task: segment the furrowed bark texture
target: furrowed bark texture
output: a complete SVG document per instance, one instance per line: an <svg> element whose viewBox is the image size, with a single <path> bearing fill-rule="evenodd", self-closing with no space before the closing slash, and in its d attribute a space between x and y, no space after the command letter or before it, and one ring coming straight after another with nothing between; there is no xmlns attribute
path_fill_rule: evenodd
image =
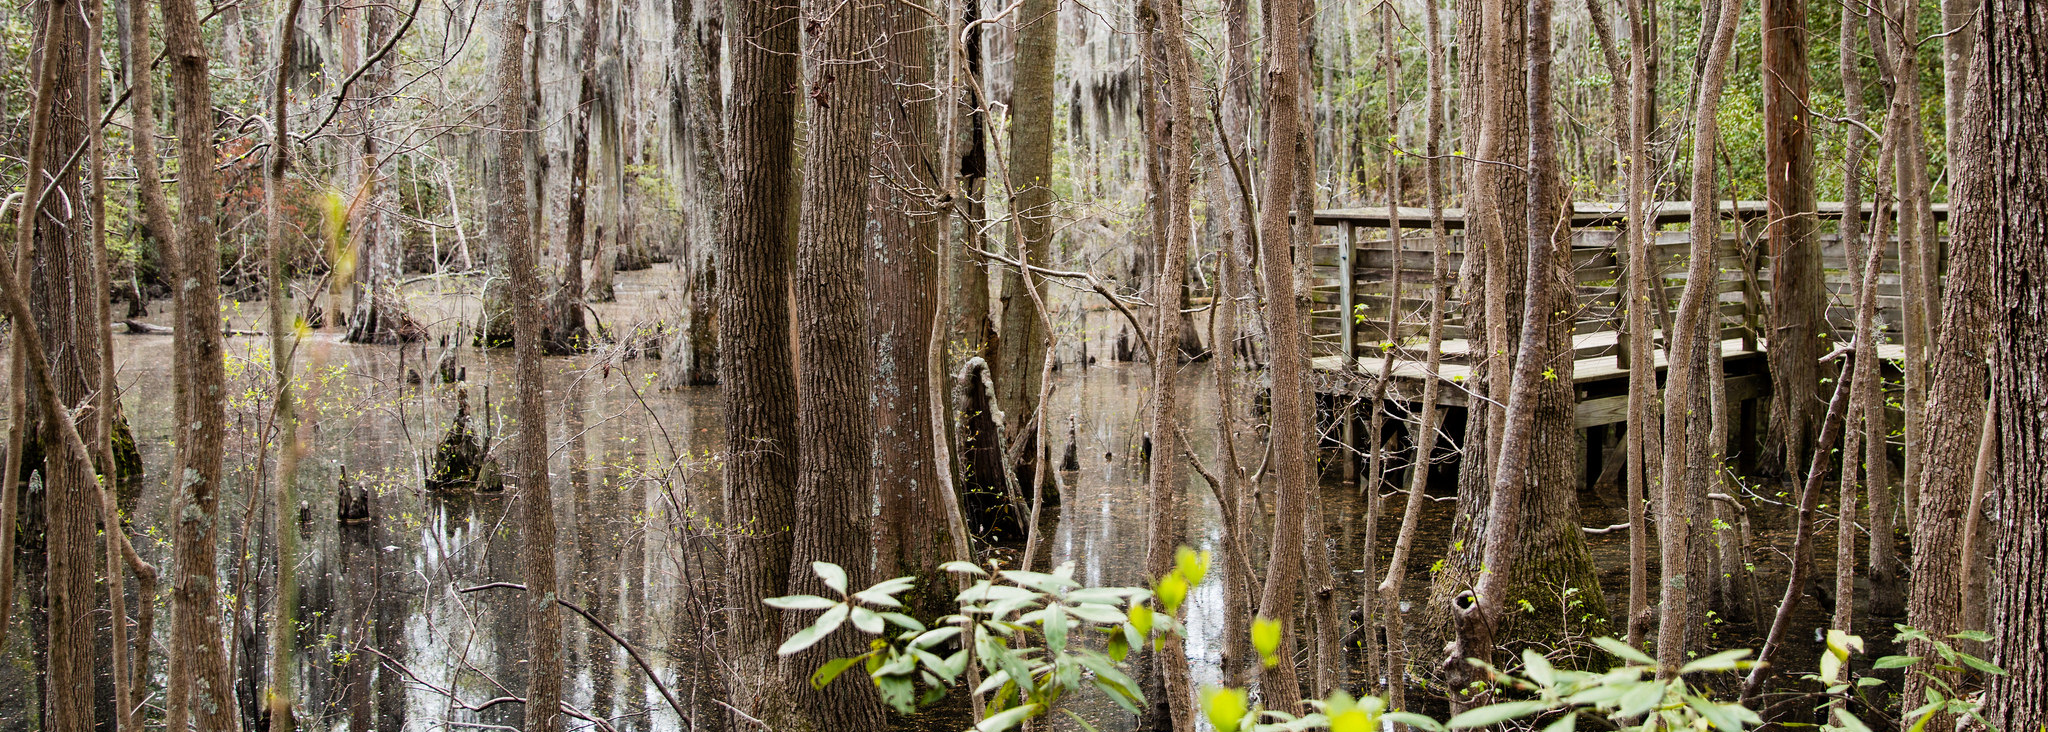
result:
<svg viewBox="0 0 2048 732"><path fill-rule="evenodd" d="M1014 82L1010 110L1011 135L1007 168L1011 215L1018 218L1010 253L1029 265L1047 265L1052 231L1052 133L1055 93L1053 88L1060 0L1024 0L1012 13L1016 24L1015 37ZM1012 418L1011 430L1024 430L1036 414L1041 368L1050 335L1031 295L1025 291L1029 281L1015 268L1005 268L1000 276L1002 315L996 370L999 404ZM1020 432L1011 436L1012 441L1030 439Z"/></svg>
<svg viewBox="0 0 2048 732"><path fill-rule="evenodd" d="M1991 660L2010 673L1987 679L1985 717L1998 730L2039 730L2048 719L2048 645L2048 496L2040 488L2048 479L2048 364L2039 354L2048 353L2048 239L2048 171L2039 164L2048 157L2048 93L2039 82L2048 76L2048 7L2019 0L1985 0L1978 53L1989 56L1980 83L1991 104L1982 123L1987 149L1999 151L1979 169L1985 206L2001 217L1991 239L1992 318L2000 357L1991 369L1991 394L1995 394L2001 455L1994 516L2003 534L1994 562L1990 594Z"/></svg>
<svg viewBox="0 0 2048 732"><path fill-rule="evenodd" d="M87 142L87 111L92 104L87 76L98 60L86 58L87 34L93 30L84 8L70 0L52 0L39 20L34 59L37 119L32 119L31 156L40 184L26 187L24 208L30 209L29 286L36 293L34 319L42 335L40 349L47 363L66 365L46 375L62 405L82 404L99 387L102 367L96 304L103 295L95 292L89 257L92 243L83 209L84 168L67 158ZM96 478L92 464L53 454L43 460L42 520L46 555L48 618L45 637L37 640L46 650L46 729L87 731L94 726L94 576L94 494ZM73 419L68 409L52 415L50 405L32 402L28 416L42 424L39 440L46 451L54 454L62 443L60 421ZM87 445L105 440L95 416L73 423Z"/></svg>
<svg viewBox="0 0 2048 732"><path fill-rule="evenodd" d="M1991 281L1972 274L1988 271L1992 243L2004 216L1994 207L1990 164L1995 160L1983 125L1993 101L1981 86L1971 91L1951 129L1953 183L1948 271L1967 274L1949 278L1945 287L1937 347L1933 353L1926 427L1930 443L1922 453L1918 510L1913 527L1914 547L1907 624L1939 639L1974 626L1977 620L1963 614L1969 556L1964 553L1964 531L1980 449L1987 378L1987 319L1991 304ZM1917 673L1907 675L1905 700L1923 700L1931 679ZM1928 721L1927 732L1947 732L1955 727L1955 717L1940 713ZM1907 653L1933 658L1932 643L1916 642ZM1960 680L1957 674L1941 672L1940 679L1952 687Z"/></svg>
<svg viewBox="0 0 2048 732"><path fill-rule="evenodd" d="M1817 362L1825 344L1825 286L1820 249L1815 235L1815 199L1812 131L1807 103L1809 82L1807 4L1800 0L1763 0L1763 70L1767 217L1766 241L1772 270L1768 341L1772 392L1772 417L1785 475L1797 475L1815 428L1819 372Z"/></svg>
<svg viewBox="0 0 2048 732"><path fill-rule="evenodd" d="M204 732L234 729L232 694L222 637L215 554L224 438L226 427L224 373L215 215L219 203L208 56L201 37L200 21L193 0L165 0L162 5L179 144L181 222L176 240L181 265L175 289L182 291L175 338L186 366L187 409L174 435L179 448L172 465L176 491L173 535L176 564L173 593L172 664L167 693L167 724L181 730L190 719Z"/></svg>
<svg viewBox="0 0 2048 732"><path fill-rule="evenodd" d="M1665 449L1660 522L1661 589L1657 655L1663 673L1672 674L1682 665L1688 651L1703 649L1707 639L1705 598L1711 576L1708 562L1701 560L1711 547L1705 497L1717 480L1721 450L1709 441L1711 409L1708 379L1715 378L1710 341L1719 340L1719 317L1713 305L1719 282L1714 256L1718 245L1718 208L1715 204L1714 154L1719 128L1717 117L1741 1L1722 0L1713 38L1698 85L1693 152L1691 248L1686 287L1674 320L1664 408Z"/></svg>
<svg viewBox="0 0 2048 732"><path fill-rule="evenodd" d="M562 728L563 643L556 573L556 523L550 474L544 377L542 371L542 288L530 222L528 134L521 128L528 95L524 70L530 8L526 2L511 2L503 8L496 70L496 101L499 117L499 166L494 199L489 203L508 259L514 350L514 383L518 416L517 463L523 542L522 569L527 585L525 615L530 646L524 729L528 732L551 732Z"/></svg>
<svg viewBox="0 0 2048 732"><path fill-rule="evenodd" d="M1287 202L1294 200L1295 145L1273 144L1265 156L1264 190L1259 218L1261 269L1267 297L1268 348L1271 355L1272 450L1276 480L1276 509L1266 579L1257 605L1259 617L1283 624L1282 637L1292 634L1295 596L1300 581L1302 541L1301 515L1316 478L1308 452L1314 419L1304 391L1297 386L1305 382L1304 332L1307 325L1295 306L1296 290L1291 263L1293 240ZM1296 0L1267 1L1267 61L1265 80L1268 140L1285 141L1297 138L1301 116L1300 56L1289 51L1297 47L1299 6ZM1301 693L1293 659L1284 656L1276 666L1262 667L1259 676L1267 708L1296 713Z"/></svg>
<svg viewBox="0 0 2048 732"><path fill-rule="evenodd" d="M938 157L932 145L939 102L933 99L935 34L931 25L906 0L884 0L880 4L883 56L875 90L874 116L880 142L874 149L873 167L880 173L869 186L865 237L867 278L874 285L866 306L871 329L869 351L874 354L873 403L874 478L879 504L874 529L878 577L912 576L937 578L937 565L948 557L948 503L943 497L934 449L933 392L927 363L940 286L939 253L942 213L927 205L938 184L922 161ZM928 618L944 614L951 604L941 590L917 597L913 607Z"/></svg>
<svg viewBox="0 0 2048 732"><path fill-rule="evenodd" d="M757 717L774 691L766 681L775 664L773 653L781 638L779 617L753 599L786 595L797 451L797 418L791 342L789 266L792 240L790 234L797 42L794 2L733 4L732 82L723 170L727 182L728 212L723 218L717 255L720 263L718 329L723 418L727 427L722 483L726 522L725 568L730 656L736 664L726 689L739 713ZM736 730L752 725L735 714L728 724Z"/></svg>
<svg viewBox="0 0 2048 732"><path fill-rule="evenodd" d="M798 455L789 591L828 596L833 593L811 569L812 562L830 562L845 568L849 591L872 584L870 523L873 423L870 412L871 346L865 301L869 298L863 257L874 112L875 67L871 59L878 9L874 0L804 0L801 13L809 40L805 47L806 132L795 286L799 347L797 428L803 448ZM862 653L867 642L857 634L839 633L782 661L782 682L795 701L787 728L856 732L882 728L883 710L872 684L837 684L813 691L807 682L815 668L830 660ZM785 636L801 630L813 620L808 614L785 613L782 628ZM922 339L911 345L922 354Z"/></svg>

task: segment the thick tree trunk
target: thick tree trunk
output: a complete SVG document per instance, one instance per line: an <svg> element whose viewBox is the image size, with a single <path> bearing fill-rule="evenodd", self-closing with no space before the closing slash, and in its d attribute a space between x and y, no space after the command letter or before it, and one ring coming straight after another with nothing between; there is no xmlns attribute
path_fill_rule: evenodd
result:
<svg viewBox="0 0 2048 732"><path fill-rule="evenodd" d="M167 692L167 725L180 730L194 717L201 732L233 730L231 688L222 637L215 551L226 417L226 391L222 344L215 214L219 203L208 56L201 35L200 21L193 0L165 0L162 5L179 142L181 221L177 244L182 300L178 305L177 350L185 363L186 409L174 438L178 447L172 466L179 492L173 503L175 572L173 596L172 660Z"/></svg>
<svg viewBox="0 0 2048 732"><path fill-rule="evenodd" d="M870 414L871 342L865 302L869 296L862 256L870 190L868 171L873 147L875 70L866 58L874 41L878 8L872 0L804 0L801 12L811 40L805 46L806 133L795 285L798 340L797 429L803 448L798 455L789 590L798 594L832 594L811 569L812 562L831 562L846 569L848 588L864 587L874 580L868 506L874 501L872 474L874 423ZM787 728L857 732L880 729L884 721L879 697L870 684L839 684L812 691L807 679L825 661L862 653L867 643L854 633L838 633L809 649L782 660L782 684L794 698L795 717L786 722ZM794 612L783 617L784 636L802 630L814 619ZM920 355L927 343L920 338L909 346Z"/></svg>
<svg viewBox="0 0 2048 732"><path fill-rule="evenodd" d="M1060 0L1024 0L1013 14L1016 24L1015 79L1010 108L1010 137L1007 187L1011 197L1009 214L1017 218L1010 254L1031 265L1048 265L1052 226L1052 136L1055 92L1053 88ZM1025 429L1037 414L1041 367L1050 336L1031 294L1024 291L1031 280L1015 269L1004 269L1001 279L1002 318L995 365L999 405L1013 417L1011 429ZM1019 472L1036 470L1028 457ZM1012 440L1029 439L1021 433L1010 436ZM1044 292L1042 282L1037 288L1042 299Z"/></svg>
<svg viewBox="0 0 2048 732"><path fill-rule="evenodd" d="M39 347L46 363L66 365L46 376L62 405L82 404L101 384L102 355L96 303L105 295L95 290L89 259L92 240L82 203L85 191L83 166L68 158L88 141L87 115L95 85L87 85L89 70L97 70L97 60L86 57L86 39L95 26L78 3L53 0L38 20L32 65L36 82L30 160L40 185L28 185L23 206L30 214L19 223L30 228L22 254L30 258L29 287L36 293L34 319L42 335ZM42 522L47 566L47 635L37 641L46 651L44 729L82 732L93 728L95 715L94 640L94 518L91 496L96 485L93 464L58 453L43 460ZM68 410L52 414L51 405L32 402L28 417L43 425L39 441L53 454L63 443L59 420L74 419ZM94 445L105 439L96 416L73 422L85 443Z"/></svg>
<svg viewBox="0 0 2048 732"><path fill-rule="evenodd" d="M1981 87L1971 90L1963 110L1950 127L1952 186L1948 271L1967 274L1949 278L1944 291L1942 321L1932 363L1926 426L1930 443L1922 453L1918 510L1913 528L1914 546L1907 624L1939 639L1974 627L1979 619L1963 614L1970 557L1964 550L1966 517L1971 515L1971 495L1981 448L1987 378L1987 331L1993 283L1973 274L1987 271L2003 214L1993 207L1992 150L1983 124L1994 102ZM1918 673L1907 675L1905 700L1923 700L1932 679ZM1954 716L1940 713L1928 723L1927 732L1947 732L1956 725ZM1916 643L1908 653L1930 658L1934 652L1931 643ZM1960 677L1942 671L1941 680L1953 688Z"/></svg>
<svg viewBox="0 0 2048 732"><path fill-rule="evenodd" d="M589 336L584 319L585 287L583 265L585 259L589 180L591 114L595 104L596 81L595 56L603 2L594 0L579 11L584 15L577 55L581 73L576 107L571 117L572 131L570 173L564 217L563 248L559 282L549 305L551 317L545 328L547 351L556 354L574 353Z"/></svg>
<svg viewBox="0 0 2048 732"><path fill-rule="evenodd" d="M730 657L735 664L725 690L736 710L729 728L748 729L744 715L755 717L786 703L769 681L776 664L772 653L781 640L779 617L753 599L787 594L797 457L797 408L792 361L789 284L791 213L797 42L795 4L739 2L731 7L733 30L732 59L731 103L725 125L728 137L723 160L728 209L722 220L717 258L721 266L717 324L726 454L721 481L726 525L749 529L726 534L725 565Z"/></svg>
<svg viewBox="0 0 2048 732"><path fill-rule="evenodd" d="M264 699L270 730L292 730L294 723L292 642L297 638L298 591L296 573L298 557L299 523L293 512L297 509L296 480L301 448L296 400L293 388L292 360L300 339L289 313L287 254L283 225L282 190L289 165L291 140L288 133L289 84L291 63L297 48L296 20L303 0L289 0L279 22L277 61L271 99L271 148L265 166L265 237L270 269L268 320L275 391L273 417L281 433L275 481L272 493L272 525L276 534L277 559L270 624L268 684Z"/></svg>
<svg viewBox="0 0 2048 732"><path fill-rule="evenodd" d="M917 576L937 580L939 563L948 557L949 502L943 498L934 451L933 391L927 361L940 287L939 254L942 214L930 208L927 197L940 185L923 161L936 157L933 145L939 104L928 91L936 81L932 25L906 0L882 1L883 71L875 90L874 116L881 143L874 149L873 167L883 172L869 185L865 267L873 286L866 306L871 328L869 345L878 377L873 383L874 484L879 495L875 529L876 577ZM944 592L933 589L912 606L927 618L945 614L951 607Z"/></svg>
<svg viewBox="0 0 2048 732"><path fill-rule="evenodd" d="M551 477L548 470L547 407L542 369L542 287L538 264L537 243L531 236L529 201L531 180L527 135L515 121L523 118L528 94L524 69L529 25L528 3L515 1L502 9L494 92L499 113L498 174L490 208L507 258L514 346L514 384L518 421L516 476L521 493L522 569L526 584L525 617L530 647L524 729L528 732L551 732L561 728L563 662L562 634L555 561L556 523Z"/></svg>
<svg viewBox="0 0 2048 732"><path fill-rule="evenodd" d="M2038 356L2048 350L2048 233L2048 169L2039 164L2048 157L2048 95L2041 94L2040 79L2048 76L2048 15L2039 4L2009 0L1984 0L1978 53L1988 57L1978 82L1990 105L1980 125L1985 147L1998 153L1971 168L1982 207L2000 217L1989 239L1992 318L1999 357L1991 368L1990 391L1996 400L2001 457L1994 515L2003 534L1994 561L1990 595L1991 660L2009 673L1986 680L1984 717L1999 730L2039 729L2048 723L2048 667L2048 495L2039 489L2048 481L2048 413L2040 408L2048 398L2048 361Z"/></svg>
<svg viewBox="0 0 2048 732"><path fill-rule="evenodd" d="M1784 475L1798 475L1806 446L1812 442L1817 418L1819 372L1817 362L1826 340L1825 289L1820 248L1815 237L1815 194L1811 114L1807 109L1809 75L1806 3L1799 0L1765 0L1762 11L1764 32L1763 59L1767 218L1766 240L1772 268L1768 350L1772 380L1772 419Z"/></svg>

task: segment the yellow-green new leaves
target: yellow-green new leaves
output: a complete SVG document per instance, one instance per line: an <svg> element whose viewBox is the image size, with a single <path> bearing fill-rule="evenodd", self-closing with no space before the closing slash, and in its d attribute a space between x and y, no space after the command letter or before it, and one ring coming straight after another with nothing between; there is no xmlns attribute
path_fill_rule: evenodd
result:
<svg viewBox="0 0 2048 732"><path fill-rule="evenodd" d="M1204 688L1201 693L1201 702L1204 713L1211 725L1219 732L1237 732L1249 711L1248 694L1244 689L1210 686Z"/></svg>
<svg viewBox="0 0 2048 732"><path fill-rule="evenodd" d="M1260 617L1253 620L1251 628L1251 638L1255 649L1260 655L1265 666L1269 668L1275 667L1279 664L1278 651L1280 645L1282 626L1281 622Z"/></svg>
<svg viewBox="0 0 2048 732"><path fill-rule="evenodd" d="M1859 636L1851 635L1842 631L1830 629L1827 634L1826 643L1827 652L1820 658L1820 676L1823 683L1831 685L1837 683L1842 667L1847 661L1852 651L1859 653L1863 651L1863 641Z"/></svg>

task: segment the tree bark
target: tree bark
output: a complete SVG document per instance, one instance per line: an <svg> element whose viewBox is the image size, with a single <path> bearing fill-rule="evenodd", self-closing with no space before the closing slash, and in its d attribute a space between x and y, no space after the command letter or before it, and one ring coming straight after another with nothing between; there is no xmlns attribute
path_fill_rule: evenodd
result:
<svg viewBox="0 0 2048 732"><path fill-rule="evenodd" d="M571 116L570 175L564 216L563 253L559 282L549 306L553 315L546 329L548 352L558 354L574 353L588 334L584 319L585 280L583 270L588 212L591 114L596 102L595 54L603 5L602 0L593 0L579 11L584 15L577 55L581 70L576 107Z"/></svg>
<svg viewBox="0 0 2048 732"><path fill-rule="evenodd" d="M1741 4L1740 0L1723 0L1697 88L1693 153L1691 242L1687 284L1674 320L1664 407L1665 449L1659 522L1662 583L1657 651L1661 674L1674 674L1691 652L1706 647L1704 591L1695 596L1693 585L1710 581L1703 555L1708 548L1706 494L1717 479L1721 450L1710 443L1710 379L1714 377L1709 340L1719 341L1716 299L1719 279L1715 262L1719 243L1714 154L1719 134L1717 116Z"/></svg>
<svg viewBox="0 0 2048 732"><path fill-rule="evenodd" d="M1764 0L1762 9L1764 42L1762 48L1764 103L1767 223L1765 235L1772 271L1769 316L1768 350L1772 380L1772 417L1784 475L1797 475L1815 430L1819 377L1818 363L1827 333L1821 251L1815 237L1815 193L1811 115L1807 107L1809 78L1807 4L1799 0Z"/></svg>
<svg viewBox="0 0 2048 732"><path fill-rule="evenodd" d="M1292 267L1293 239L1287 203L1295 199L1296 146L1284 143L1271 145L1266 156L1259 232L1269 334L1272 426L1270 439L1276 479L1276 509L1266 578L1258 602L1258 616L1282 624L1282 638L1292 634L1295 595L1301 579L1302 525L1295 517L1302 515L1307 492L1316 486L1309 451L1314 419L1304 391L1295 386L1305 382L1304 336L1306 325L1295 305L1297 295ZM1298 137L1302 104L1299 54L1291 52L1299 44L1299 6L1296 0L1271 0L1264 4L1267 12L1267 64L1266 79L1267 140L1290 141ZM1293 658L1284 656L1276 666L1262 666L1259 678L1268 708L1296 714L1301 697Z"/></svg>
<svg viewBox="0 0 2048 732"><path fill-rule="evenodd" d="M681 49L681 88L674 102L688 107L675 113L686 145L695 214L686 221L688 241L684 256L689 301L688 320L664 355L663 387L718 384L718 353L716 332L718 260L716 253L719 223L726 209L725 182L718 159L725 142L722 119L724 107L720 70L723 36L723 3L719 0L703 0L701 11L696 0L675 0L676 45Z"/></svg>
<svg viewBox="0 0 2048 732"><path fill-rule="evenodd" d="M283 229L282 190L289 166L291 138L288 133L289 84L291 64L297 48L296 20L303 0L288 0L279 23L276 69L271 99L271 146L265 166L265 237L270 268L268 317L274 387L273 421L278 425L280 446L272 498L272 526L276 534L277 560L270 622L268 686L264 698L270 730L294 730L292 641L297 637L298 586L296 578L299 532L296 491L297 468L301 451L296 399L293 388L292 363L300 339L289 311L287 252ZM109 521L109 533L117 522Z"/></svg>
<svg viewBox="0 0 2048 732"><path fill-rule="evenodd" d="M933 140L939 103L929 91L936 82L933 27L907 0L884 0L880 9L883 40L880 81L875 88L874 120L881 141L874 149L872 167L880 172L867 190L866 274L873 287L866 306L871 328L868 351L874 354L873 406L874 484L879 495L874 534L878 577L917 576L936 582L939 564L949 556L947 513L953 510L940 491L939 465L935 461L931 379L927 362L940 283L939 254L942 213L928 205L939 184L922 161L934 158ZM945 614L952 606L943 592L935 590L916 598L913 608L929 619Z"/></svg>
<svg viewBox="0 0 2048 732"><path fill-rule="evenodd" d="M807 133L803 153L803 184L796 263L795 296L798 327L797 426L803 448L798 454L789 591L797 593L831 595L811 568L813 562L831 562L845 568L849 591L873 582L869 507L872 503L874 424L870 411L870 332L865 303L869 296L862 256L870 190L867 173L873 148L875 70L867 58L877 30L876 5L872 0L803 0L801 15L809 37L804 56ZM879 697L870 684L836 684L814 692L807 683L813 671L828 660L862 653L867 643L856 634L840 633L782 661L782 683L796 701L789 728L856 731L881 729L884 721ZM789 636L809 625L812 618L793 613L783 616L783 633ZM921 338L911 345L920 355L925 344Z"/></svg>
<svg viewBox="0 0 2048 732"><path fill-rule="evenodd" d="M355 198L362 207L357 220L359 241L355 245L353 308L346 341L357 343L396 344L419 342L425 338L425 329L409 312L398 286L403 274L403 248L397 185L387 184L383 160L389 153L379 136L379 113L389 108L396 60L383 54L366 58L371 67L363 70L354 90L359 98L352 100L359 138L356 143L358 184ZM371 53L397 41L396 10L390 3L374 3L361 8L366 17L365 44Z"/></svg>
<svg viewBox="0 0 2048 732"><path fill-rule="evenodd" d="M1949 278L1944 290L1942 320L1932 363L1926 427L1931 444L1923 451L1918 492L1920 503L1913 528L1914 546L1907 624L1939 639L1975 627L1980 619L1966 615L1962 598L1968 593L1970 554L1966 552L1965 525L1981 450L1989 350L1986 337L1992 292L1990 281L1973 273L1987 272L2002 215L1993 205L1992 150L1984 124L1994 100L1980 87L1970 90L1962 112L1950 127L1953 179L1948 269L1962 275ZM1923 700L1932 679L1918 673L1907 675L1905 700ZM1929 720L1926 732L1949 732L1958 720L1944 712ZM1919 642L1907 652L1929 658L1935 653L1931 643ZM1953 688L1960 676L1939 671L1936 676Z"/></svg>
<svg viewBox="0 0 2048 732"><path fill-rule="evenodd" d="M2048 75L2048 14L2037 4L2007 0L1984 0L1978 54L1988 57L1977 82L1990 105L1979 125L1986 149L1999 152L1970 170L1983 206L2000 217L1989 239L1992 319L1999 357L1990 370L1990 393L1996 398L2001 461L1996 487L1996 520L2003 533L1994 563L1990 594L1991 661L2009 672L1986 680L1984 717L2000 730L2040 729L2048 720L2048 655L2048 542L2048 497L2039 489L2048 479L2048 415L2040 407L2048 398L2048 362L2038 357L2048 346L2048 224L2048 171L2038 164L2048 156L2048 96L2042 95L2038 80Z"/></svg>
<svg viewBox="0 0 2048 732"><path fill-rule="evenodd" d="M516 475L521 492L522 568L527 589L525 615L530 647L524 729L528 732L550 732L561 728L563 662L562 635L555 562L556 522L551 478L548 469L547 407L541 361L543 353L541 309L542 286L538 269L537 243L531 236L529 202L531 179L527 134L522 128L528 96L525 67L530 8L526 2L512 2L502 9L495 86L499 130L499 164L491 210L507 258L514 351L514 377L518 422Z"/></svg>
<svg viewBox="0 0 2048 732"><path fill-rule="evenodd" d="M798 443L790 310L791 213L797 43L795 3L739 2L730 7L733 22L731 102L725 119L728 138L723 160L729 214L723 216L717 258L722 267L717 322L722 408L726 429L722 487L726 525L745 529L726 534L725 580L728 603L729 654L735 664L726 689L737 711L727 723L732 730L751 727L742 715L760 718L768 707L786 703L770 681L781 628L779 617L752 599L787 595Z"/></svg>
<svg viewBox="0 0 2048 732"><path fill-rule="evenodd" d="M222 638L215 548L226 421L224 372L215 215L219 202L208 55L202 40L199 16L192 0L164 0L162 5L179 144L181 223L177 238L178 282L184 298L178 304L177 349L185 362L186 408L174 437L178 447L172 466L179 492L175 505L173 614L171 669L167 692L167 725L180 730L194 717L201 732L233 730L231 689Z"/></svg>
<svg viewBox="0 0 2048 732"><path fill-rule="evenodd" d="M1014 12L1016 44L1013 91L1010 108L1010 144L1007 168L1011 215L1017 218L1011 253L1029 265L1048 264L1052 227L1052 131L1054 119L1054 83L1060 0L1024 0ZM1015 269L1004 269L1001 280L1002 322L997 344L998 402L1005 412L1015 417L1012 429L1026 429L1037 413L1041 366L1050 336L1031 295L1025 291L1030 279ZM1035 459L1019 467L1020 472L1035 470ZM1020 432L1011 441L1030 439Z"/></svg>

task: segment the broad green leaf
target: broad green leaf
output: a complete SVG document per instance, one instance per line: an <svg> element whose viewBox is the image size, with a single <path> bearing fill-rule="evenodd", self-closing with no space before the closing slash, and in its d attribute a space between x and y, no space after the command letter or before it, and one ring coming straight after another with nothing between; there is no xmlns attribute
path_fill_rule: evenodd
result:
<svg viewBox="0 0 2048 732"><path fill-rule="evenodd" d="M1382 720L1405 725L1428 732L1442 732L1445 728L1438 722L1432 718L1415 713L1398 711L1385 713Z"/></svg>
<svg viewBox="0 0 2048 732"><path fill-rule="evenodd" d="M1003 711L987 718L975 726L976 732L1001 732L1017 725L1027 718L1037 713L1041 708L1039 704L1033 703L1026 703Z"/></svg>
<svg viewBox="0 0 2048 732"><path fill-rule="evenodd" d="M1515 701L1499 703L1468 710L1454 716L1448 721L1446 726L1452 729L1463 729L1489 727L1502 722L1527 716L1546 710L1548 705L1534 701Z"/></svg>
<svg viewBox="0 0 2048 732"><path fill-rule="evenodd" d="M1043 629L1048 649L1056 653L1065 652L1068 627L1068 618L1058 605L1050 606L1044 616Z"/></svg>
<svg viewBox="0 0 2048 732"><path fill-rule="evenodd" d="M1839 728L1848 732L1871 732L1870 728L1854 715L1845 709L1834 709Z"/></svg>
<svg viewBox="0 0 2048 732"><path fill-rule="evenodd" d="M943 563L938 568L944 571L984 577L988 576L987 571L977 565L970 562L956 560Z"/></svg>
<svg viewBox="0 0 2048 732"><path fill-rule="evenodd" d="M1687 674L1697 672L1730 671L1739 669L1741 659L1746 658L1751 652L1747 649L1732 649L1698 659L1684 665L1680 670L1680 674Z"/></svg>
<svg viewBox="0 0 2048 732"><path fill-rule="evenodd" d="M1107 651L1112 660L1120 662L1127 657L1130 647L1125 634L1121 632L1111 632L1108 639Z"/></svg>
<svg viewBox="0 0 2048 732"><path fill-rule="evenodd" d="M762 599L763 604L783 610L824 610L840 603L835 601L812 595L794 595L790 596L769 598Z"/></svg>
<svg viewBox="0 0 2048 732"><path fill-rule="evenodd" d="M1980 672L1992 675L2003 676L2007 674L2005 670L1989 662L1971 655L1958 653L1961 661Z"/></svg>
<svg viewBox="0 0 2048 732"><path fill-rule="evenodd" d="M798 631L785 640L777 650L778 656L788 656L799 652L815 644L828 633L820 631L820 626L815 624Z"/></svg>
<svg viewBox="0 0 2048 732"><path fill-rule="evenodd" d="M1986 632L1978 630L1969 630L1952 634L1948 637L1952 638L1983 643L1993 641L1993 636Z"/></svg>
<svg viewBox="0 0 2048 732"><path fill-rule="evenodd" d="M1158 581L1156 593L1167 615L1175 614L1179 606L1185 599L1188 588L1187 582L1177 574L1170 574Z"/></svg>
<svg viewBox="0 0 2048 732"><path fill-rule="evenodd" d="M962 632L959 626L943 626L923 632L910 642L911 647L928 648L956 637Z"/></svg>
<svg viewBox="0 0 2048 732"><path fill-rule="evenodd" d="M1080 620L1087 623L1102 625L1121 624L1127 619L1124 613L1109 605L1095 604L1078 604L1064 607L1067 613Z"/></svg>
<svg viewBox="0 0 2048 732"><path fill-rule="evenodd" d="M926 630L926 626L914 618L901 613L884 612L876 614L890 623L903 628L912 633L921 633Z"/></svg>
<svg viewBox="0 0 2048 732"><path fill-rule="evenodd" d="M1186 546L1181 546L1176 553L1176 568L1189 585L1200 585L1210 565L1211 554L1207 551L1198 552Z"/></svg>
<svg viewBox="0 0 2048 732"><path fill-rule="evenodd" d="M1649 682L1637 682L1616 700L1619 715L1623 717L1637 717L1647 712L1658 705L1663 700L1665 688L1663 683L1651 681Z"/></svg>
<svg viewBox="0 0 2048 732"><path fill-rule="evenodd" d="M1526 673L1531 680L1544 687L1550 687L1555 685L1556 679L1554 668L1551 663L1540 654L1532 649L1523 649L1522 656Z"/></svg>
<svg viewBox="0 0 2048 732"><path fill-rule="evenodd" d="M850 606L850 620L856 628L872 635L878 635L886 629L886 621L878 614L868 609L856 606Z"/></svg>
<svg viewBox="0 0 2048 732"><path fill-rule="evenodd" d="M1154 617L1152 609L1147 605L1140 604L1132 607L1129 614L1130 624L1135 630L1140 639L1149 638L1152 632Z"/></svg>
<svg viewBox="0 0 2048 732"><path fill-rule="evenodd" d="M1576 713L1568 713L1543 728L1545 732L1575 732L1577 715Z"/></svg>
<svg viewBox="0 0 2048 732"><path fill-rule="evenodd" d="M1594 643L1610 654L1627 661L1645 665L1652 665L1656 663L1654 659L1624 642L1610 637L1602 636L1593 639Z"/></svg>
<svg viewBox="0 0 2048 732"><path fill-rule="evenodd" d="M810 677L810 684L815 689L822 690L847 669L864 660L869 654L859 656L833 659L819 666Z"/></svg>
<svg viewBox="0 0 2048 732"><path fill-rule="evenodd" d="M1253 645L1262 658L1266 667L1270 668L1277 667L1279 661L1277 654L1280 644L1282 628L1281 622L1260 617L1253 620L1251 627L1251 634Z"/></svg>
<svg viewBox="0 0 2048 732"><path fill-rule="evenodd" d="M1879 658L1873 663L1872 668L1879 670L1902 668L1914 665L1923 659L1917 656L1910 656L1892 655Z"/></svg>
<svg viewBox="0 0 2048 732"><path fill-rule="evenodd" d="M812 567L814 571L828 587L843 594L847 587L847 576L845 570L838 565L828 562L814 561Z"/></svg>
<svg viewBox="0 0 2048 732"><path fill-rule="evenodd" d="M1210 686L1203 689L1201 693L1201 704L1204 714L1214 728L1219 732L1237 732L1249 710L1248 695L1243 689Z"/></svg>

